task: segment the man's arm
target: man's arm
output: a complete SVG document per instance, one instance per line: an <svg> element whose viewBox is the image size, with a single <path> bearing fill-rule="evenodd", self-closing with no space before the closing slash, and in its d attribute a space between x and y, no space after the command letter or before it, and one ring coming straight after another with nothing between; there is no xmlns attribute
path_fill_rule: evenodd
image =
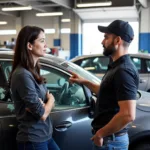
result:
<svg viewBox="0 0 150 150"><path fill-rule="evenodd" d="M126 100L124 101L119 101L118 103L120 107L120 111L113 117L109 123L102 128L97 131L96 135L99 137L104 137L110 135L119 131L125 127L126 125L134 120L136 115L136 100Z"/></svg>
<svg viewBox="0 0 150 150"><path fill-rule="evenodd" d="M92 138L92 139L96 145L101 146L103 145L103 137L110 135L119 131L124 128L127 124L135 119L136 107L136 95L138 87L137 88L138 84L138 77L135 73L133 70L133 72L129 69L120 69L116 72L113 84L113 87L115 92L114 94L116 95L118 103L120 109L118 113L111 119L109 123L104 126L103 128L99 129L96 133Z"/></svg>
<svg viewBox="0 0 150 150"><path fill-rule="evenodd" d="M100 84L95 84L87 80L83 81L82 84L84 84L86 86L94 93L98 96L99 91L100 87Z"/></svg>
<svg viewBox="0 0 150 150"><path fill-rule="evenodd" d="M136 107L136 100L137 85L134 83L136 83L135 74L131 72L129 71L131 70L121 69L117 71L114 80L114 88L115 94L117 97L118 104L120 109L118 113L112 118L110 122L98 131L99 135L100 135L103 137L104 137L113 133L117 132L126 126L127 124L135 119Z"/></svg>

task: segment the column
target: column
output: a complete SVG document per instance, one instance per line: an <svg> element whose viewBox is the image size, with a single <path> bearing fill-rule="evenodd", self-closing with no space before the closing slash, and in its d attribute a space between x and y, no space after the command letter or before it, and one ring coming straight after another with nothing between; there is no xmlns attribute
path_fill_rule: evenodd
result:
<svg viewBox="0 0 150 150"><path fill-rule="evenodd" d="M76 15L73 11L71 14L71 27L70 42L70 58L74 58L75 56L82 55L82 20L78 17L80 16Z"/></svg>
<svg viewBox="0 0 150 150"><path fill-rule="evenodd" d="M17 34L18 34L22 27L22 21L21 17L16 17L16 30Z"/></svg>
<svg viewBox="0 0 150 150"><path fill-rule="evenodd" d="M148 8L142 8L140 15L140 26L139 41L139 50L143 52L147 52L150 53L150 21L149 17L150 13L150 3L148 3Z"/></svg>
<svg viewBox="0 0 150 150"><path fill-rule="evenodd" d="M56 47L60 47L61 46L60 33L60 17L55 17L54 16L53 21L55 32L53 40L53 46Z"/></svg>

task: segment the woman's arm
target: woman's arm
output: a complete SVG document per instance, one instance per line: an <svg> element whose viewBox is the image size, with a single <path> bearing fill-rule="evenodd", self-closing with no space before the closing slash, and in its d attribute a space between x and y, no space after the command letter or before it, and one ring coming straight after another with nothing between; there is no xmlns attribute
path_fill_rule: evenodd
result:
<svg viewBox="0 0 150 150"><path fill-rule="evenodd" d="M43 116L42 115L41 120L45 121L48 116L49 115L51 111L54 106L54 102L55 102L54 96L50 93L49 92L48 90L47 95L47 99L48 99L46 104L43 105L43 106L45 110Z"/></svg>

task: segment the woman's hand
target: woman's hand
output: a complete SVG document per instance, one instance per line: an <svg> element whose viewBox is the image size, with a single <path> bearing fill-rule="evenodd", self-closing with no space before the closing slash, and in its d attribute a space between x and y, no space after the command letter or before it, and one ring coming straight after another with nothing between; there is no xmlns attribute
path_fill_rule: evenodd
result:
<svg viewBox="0 0 150 150"><path fill-rule="evenodd" d="M43 107L45 106L45 104L40 97L39 99Z"/></svg>
<svg viewBox="0 0 150 150"><path fill-rule="evenodd" d="M44 106L45 110L44 114L41 118L41 120L45 121L46 119L49 115L51 111L54 106L55 99L53 95L50 93L49 94L49 90L46 94L47 100L47 104L46 102Z"/></svg>
<svg viewBox="0 0 150 150"><path fill-rule="evenodd" d="M55 104L54 105L55 100L54 96L50 93L49 92L48 90L46 94L48 101L49 101L53 104L53 108Z"/></svg>

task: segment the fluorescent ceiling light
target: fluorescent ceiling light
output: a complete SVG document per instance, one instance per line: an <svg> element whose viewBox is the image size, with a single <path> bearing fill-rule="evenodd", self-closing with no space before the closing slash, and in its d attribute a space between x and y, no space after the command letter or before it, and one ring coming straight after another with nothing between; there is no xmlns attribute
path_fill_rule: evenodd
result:
<svg viewBox="0 0 150 150"><path fill-rule="evenodd" d="M70 33L71 32L70 28L62 28L61 31L61 33Z"/></svg>
<svg viewBox="0 0 150 150"><path fill-rule="evenodd" d="M55 33L55 29L44 29L45 33L47 34L51 34Z"/></svg>
<svg viewBox="0 0 150 150"><path fill-rule="evenodd" d="M4 25L8 23L5 21L0 21L0 25Z"/></svg>
<svg viewBox="0 0 150 150"><path fill-rule="evenodd" d="M112 2L110 1L106 1L106 2L92 3L79 3L78 2L77 7L92 7L105 6L111 6L112 4Z"/></svg>
<svg viewBox="0 0 150 150"><path fill-rule="evenodd" d="M27 6L25 7L10 7L2 8L2 11L16 11L27 10L31 10L33 8L31 6Z"/></svg>
<svg viewBox="0 0 150 150"><path fill-rule="evenodd" d="M16 34L16 30L0 30L0 35L12 35Z"/></svg>
<svg viewBox="0 0 150 150"><path fill-rule="evenodd" d="M70 22L70 19L61 19L61 22Z"/></svg>
<svg viewBox="0 0 150 150"><path fill-rule="evenodd" d="M51 12L49 13L38 13L35 15L39 17L48 16L60 16L64 14L61 12Z"/></svg>

